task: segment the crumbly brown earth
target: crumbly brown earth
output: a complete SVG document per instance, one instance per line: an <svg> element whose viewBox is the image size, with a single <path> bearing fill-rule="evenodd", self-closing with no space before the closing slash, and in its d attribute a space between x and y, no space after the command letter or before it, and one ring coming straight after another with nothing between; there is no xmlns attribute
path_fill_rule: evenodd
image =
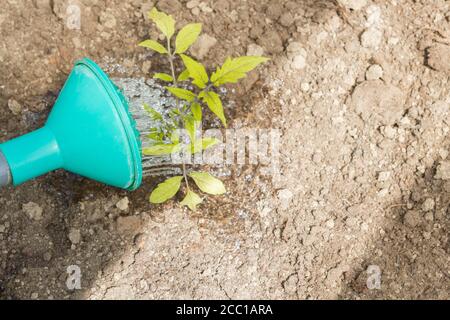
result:
<svg viewBox="0 0 450 320"><path fill-rule="evenodd" d="M114 76L149 77L166 63L135 44L156 32L144 15L153 5L174 15L181 25L195 20L203 23L206 36L193 52L213 68L227 57L262 51L273 60L253 74L227 98L235 101L235 106L226 110L233 123L260 128L276 128L282 131L279 181L271 182L258 167L231 168L232 175L225 181L230 194L208 200L196 214L180 209L174 201L160 207L148 204L147 193L161 180L147 179L140 190L132 193L116 190L60 170L15 188L0 190L0 298L77 299L149 298L156 299L184 298L363 299L448 299L450 290L450 177L449 138L450 116L450 3L444 0L418 1L344 0L340 1L230 0L166 0L154 1L57 0L5 1L0 12L0 142L42 126L75 60L87 55L100 63ZM68 267L75 264L82 270L81 290L69 291L66 285ZM66 11L68 3L81 7L81 30L68 29ZM369 266L377 266L382 275L379 290L366 284L374 279Z"/></svg>

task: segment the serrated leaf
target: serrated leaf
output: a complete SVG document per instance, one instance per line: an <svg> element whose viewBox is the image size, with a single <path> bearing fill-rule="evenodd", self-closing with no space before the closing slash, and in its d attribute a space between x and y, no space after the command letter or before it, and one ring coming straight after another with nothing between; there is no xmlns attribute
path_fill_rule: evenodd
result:
<svg viewBox="0 0 450 320"><path fill-rule="evenodd" d="M181 59L182 57L183 62L189 73L189 77L193 79L192 83L194 84L201 89L204 89L209 80L205 67L201 64L193 59L183 54L181 54Z"/></svg>
<svg viewBox="0 0 450 320"><path fill-rule="evenodd" d="M189 175L195 182L201 191L213 195L220 195L226 193L226 190L224 184L218 179L214 177L210 174L205 172L191 172Z"/></svg>
<svg viewBox="0 0 450 320"><path fill-rule="evenodd" d="M179 54L183 53L188 50L191 45L197 40L199 35L201 32L202 28L202 24L200 23L195 23L193 24L189 24L182 28L178 34L176 40L176 49L175 53Z"/></svg>
<svg viewBox="0 0 450 320"><path fill-rule="evenodd" d="M185 100L189 102L192 102L194 99L195 101L196 96L194 93L188 90L180 88L172 87L165 87L167 90L177 97L183 100Z"/></svg>
<svg viewBox="0 0 450 320"><path fill-rule="evenodd" d="M247 73L254 69L259 65L269 60L268 58L257 56L243 56L245 57L231 58L227 58L225 62L222 66L217 68L216 72L213 73L211 77L211 81L215 86L219 86L228 83L235 83L239 80L245 77Z"/></svg>
<svg viewBox="0 0 450 320"><path fill-rule="evenodd" d="M146 104L143 105L145 111L148 113L150 118L155 121L158 120L163 120L163 119L162 115L148 105Z"/></svg>
<svg viewBox="0 0 450 320"><path fill-rule="evenodd" d="M175 21L172 16L166 14L157 10L155 6L149 13L149 17L157 26L160 31L169 39L172 37L175 32Z"/></svg>
<svg viewBox="0 0 450 320"><path fill-rule="evenodd" d="M207 105L212 112L221 120L225 127L227 126L226 119L224 113L222 102L219 95L217 93L213 92L206 92L204 91L199 94L199 98L201 98Z"/></svg>
<svg viewBox="0 0 450 320"><path fill-rule="evenodd" d="M152 193L150 197L150 202L156 204L164 203L165 202L170 199L174 197L179 190L181 186L181 182L183 178L182 176L177 176L168 179L164 182L158 185L158 186Z"/></svg>
<svg viewBox="0 0 450 320"><path fill-rule="evenodd" d="M193 102L191 106L191 111L193 115L195 121L201 122L202 120L202 109L200 104L196 102Z"/></svg>
<svg viewBox="0 0 450 320"><path fill-rule="evenodd" d="M187 69L185 69L178 77L177 81L181 81L180 82L188 80L190 76L189 75L189 70Z"/></svg>
<svg viewBox="0 0 450 320"><path fill-rule="evenodd" d="M163 54L167 54L168 52L166 48L159 43L153 40L146 40L140 43L139 42L139 46L151 49L159 53Z"/></svg>
<svg viewBox="0 0 450 320"><path fill-rule="evenodd" d="M179 144L157 144L159 145L154 145L143 149L142 151L144 155L151 156L157 156L168 155L177 152L181 149L181 145Z"/></svg>
<svg viewBox="0 0 450 320"><path fill-rule="evenodd" d="M188 206L190 210L195 211L196 211L197 207L197 205L201 204L203 200L202 200L200 196L194 192L190 190L188 190L188 191L185 198L184 199L180 204L183 206Z"/></svg>
<svg viewBox="0 0 450 320"><path fill-rule="evenodd" d="M155 79L159 79L167 82L171 82L173 81L173 77L168 74L164 73L157 73L152 77Z"/></svg>

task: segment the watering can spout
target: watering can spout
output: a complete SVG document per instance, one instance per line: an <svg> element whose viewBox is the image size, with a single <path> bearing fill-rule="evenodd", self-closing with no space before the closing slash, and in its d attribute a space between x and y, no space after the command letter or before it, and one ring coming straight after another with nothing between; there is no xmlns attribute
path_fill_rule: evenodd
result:
<svg viewBox="0 0 450 320"><path fill-rule="evenodd" d="M12 183L12 180L9 166L7 161L1 151L0 153L0 187L3 187L8 185Z"/></svg>
<svg viewBox="0 0 450 320"><path fill-rule="evenodd" d="M92 61L88 59L83 59L76 64L61 92L44 127L28 134L0 144L0 186L11 184L18 185L48 172L58 169L63 169L94 180L113 186L129 190L134 190L139 187L142 180L142 168L139 137L139 133L135 130L135 124L128 111L128 106L124 97L99 67Z"/></svg>
<svg viewBox="0 0 450 320"><path fill-rule="evenodd" d="M52 132L46 126L40 129L4 143L0 147L3 153L3 157L8 165L8 175L4 174L5 177L9 175L11 181L10 172L14 172L14 183L17 185L46 173L57 169L63 167L63 162L58 144ZM9 155L7 161L5 155ZM4 182L10 182L5 179Z"/></svg>

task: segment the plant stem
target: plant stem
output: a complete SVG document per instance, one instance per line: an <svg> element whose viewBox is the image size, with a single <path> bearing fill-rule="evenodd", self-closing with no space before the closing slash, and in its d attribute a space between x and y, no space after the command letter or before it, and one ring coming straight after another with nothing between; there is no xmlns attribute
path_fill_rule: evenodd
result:
<svg viewBox="0 0 450 320"><path fill-rule="evenodd" d="M167 38L167 44L169 56L169 59L171 70L173 80L173 84L176 88L177 86L177 81L175 73L174 62L174 54L172 53L170 40L171 39ZM182 164L183 176L186 183L186 186L189 191L190 189L189 182L188 180L185 160L183 155ZM179 102L178 98L177 101L178 102Z"/></svg>
<svg viewBox="0 0 450 320"><path fill-rule="evenodd" d="M184 161L184 157L183 160L183 164L182 162L183 170L183 174L186 184L188 190L190 190L189 183L186 170L186 165Z"/></svg>
<svg viewBox="0 0 450 320"><path fill-rule="evenodd" d="M171 45L170 40L171 39L167 38L167 42L169 57L169 59L173 81L174 85L177 86L177 82L175 74L174 61L174 56L171 50Z"/></svg>

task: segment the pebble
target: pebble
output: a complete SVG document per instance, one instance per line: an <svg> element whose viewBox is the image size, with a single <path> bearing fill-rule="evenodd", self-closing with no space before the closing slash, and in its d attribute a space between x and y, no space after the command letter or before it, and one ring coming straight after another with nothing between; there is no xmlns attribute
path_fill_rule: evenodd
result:
<svg viewBox="0 0 450 320"><path fill-rule="evenodd" d="M212 47L217 44L217 39L207 34L202 34L194 45L192 46L190 50L193 56L194 56L199 59L203 59L209 52Z"/></svg>
<svg viewBox="0 0 450 320"><path fill-rule="evenodd" d="M15 115L19 115L22 111L22 107L20 103L13 99L10 99L8 102L8 107L13 114Z"/></svg>
<svg viewBox="0 0 450 320"><path fill-rule="evenodd" d="M189 9L194 9L192 8L198 7L198 6L200 3L200 1L198 0L190 0L192 1L188 1L186 4L186 7Z"/></svg>
<svg viewBox="0 0 450 320"><path fill-rule="evenodd" d="M298 55L294 57L292 63L292 67L297 70L301 70L305 68L306 66L306 58L302 55Z"/></svg>
<svg viewBox="0 0 450 320"><path fill-rule="evenodd" d="M35 300L39 298L39 294L36 292L35 292L31 294L31 299Z"/></svg>
<svg viewBox="0 0 450 320"><path fill-rule="evenodd" d="M426 52L427 59L426 60L428 66L435 70L443 72L450 75L450 59L448 58L450 55L450 46L438 43L436 43L427 49Z"/></svg>
<svg viewBox="0 0 450 320"><path fill-rule="evenodd" d="M363 47L373 49L377 49L379 46L381 42L382 38L382 32L376 28L369 28L365 30L361 36L361 43Z"/></svg>
<svg viewBox="0 0 450 320"><path fill-rule="evenodd" d="M367 4L367 0L340 0L341 4L347 8L353 10L357 11L363 8Z"/></svg>
<svg viewBox="0 0 450 320"><path fill-rule="evenodd" d="M435 202L434 199L428 198L423 202L422 206L422 210L427 212L433 210L435 206Z"/></svg>
<svg viewBox="0 0 450 320"><path fill-rule="evenodd" d="M117 208L122 211L127 211L129 208L129 201L128 197L124 197L124 198L117 202L116 205Z"/></svg>
<svg viewBox="0 0 450 320"><path fill-rule="evenodd" d="M332 229L334 228L335 224L333 219L331 219L327 221L325 225L326 225L327 228Z"/></svg>
<svg viewBox="0 0 450 320"><path fill-rule="evenodd" d="M197 7L196 7L192 9L191 12L194 16L198 16L200 13L200 9Z"/></svg>
<svg viewBox="0 0 450 320"><path fill-rule="evenodd" d="M113 14L106 12L102 12L100 15L99 20L101 24L105 27L110 29L114 29L116 27L117 23L115 16Z"/></svg>
<svg viewBox="0 0 450 320"><path fill-rule="evenodd" d="M279 33L275 30L272 30L266 33L258 39L258 44L265 48L265 52L266 51L271 54L278 54L283 52L284 48L282 39Z"/></svg>
<svg viewBox="0 0 450 320"><path fill-rule="evenodd" d="M393 139L395 138L397 134L397 130L394 127L390 126L384 126L382 129L382 133L385 137L389 139Z"/></svg>
<svg viewBox="0 0 450 320"><path fill-rule="evenodd" d="M50 9L51 7L51 0L35 0L34 3L35 7L38 9Z"/></svg>
<svg viewBox="0 0 450 320"><path fill-rule="evenodd" d="M366 72L366 80L377 80L383 77L383 70L381 66L377 64L374 64L369 67Z"/></svg>
<svg viewBox="0 0 450 320"><path fill-rule="evenodd" d="M391 174L389 171L384 171L386 172L380 172L378 175L378 180L379 182L383 182L388 180L390 178Z"/></svg>
<svg viewBox="0 0 450 320"><path fill-rule="evenodd" d="M141 225L141 219L137 216L128 216L124 217L119 217L117 220L117 229L119 233L126 234L137 234Z"/></svg>
<svg viewBox="0 0 450 320"><path fill-rule="evenodd" d="M278 192L278 197L280 201L284 201L289 200L293 197L293 193L288 189L283 189Z"/></svg>
<svg viewBox="0 0 450 320"><path fill-rule="evenodd" d="M143 62L142 66L141 71L145 74L149 73L150 69L151 69L152 63L150 60L147 60Z"/></svg>
<svg viewBox="0 0 450 320"><path fill-rule="evenodd" d="M73 228L72 228L69 233L68 237L71 242L73 245L77 244L81 242L81 233L79 229Z"/></svg>
<svg viewBox="0 0 450 320"><path fill-rule="evenodd" d="M280 19L280 24L285 27L290 27L294 22L294 16L289 12L287 12L283 14Z"/></svg>
<svg viewBox="0 0 450 320"><path fill-rule="evenodd" d="M264 48L256 44L250 44L247 49L247 56L263 56L264 54Z"/></svg>
<svg viewBox="0 0 450 320"><path fill-rule="evenodd" d="M353 92L351 101L357 113L366 121L373 118L379 121L386 126L391 126L401 119L404 113L404 104L405 96L402 90L394 86L387 84L380 80L373 81L367 81L363 82L356 87Z"/></svg>
<svg viewBox="0 0 450 320"><path fill-rule="evenodd" d="M442 161L438 166L436 172L435 179L446 180L450 180L450 161Z"/></svg>
<svg viewBox="0 0 450 320"><path fill-rule="evenodd" d="M305 82L304 81L301 85L301 89L303 92L307 92L310 90L310 86L309 83Z"/></svg>
<svg viewBox="0 0 450 320"><path fill-rule="evenodd" d="M404 217L404 223L409 226L411 227L415 227L420 224L421 220L421 217L419 212L415 210L411 210L407 212Z"/></svg>
<svg viewBox="0 0 450 320"><path fill-rule="evenodd" d="M52 259L52 255L51 252L46 252L45 254L44 252L43 259L47 262L48 262Z"/></svg>
<svg viewBox="0 0 450 320"><path fill-rule="evenodd" d="M30 219L37 221L41 220L42 218L43 209L37 204L33 202L28 202L30 203L25 204L22 206L22 210L28 215Z"/></svg>
<svg viewBox="0 0 450 320"><path fill-rule="evenodd" d="M301 43L299 42L292 42L287 46L286 50L289 58L291 58L297 55L298 54L303 54L306 58L306 52Z"/></svg>

